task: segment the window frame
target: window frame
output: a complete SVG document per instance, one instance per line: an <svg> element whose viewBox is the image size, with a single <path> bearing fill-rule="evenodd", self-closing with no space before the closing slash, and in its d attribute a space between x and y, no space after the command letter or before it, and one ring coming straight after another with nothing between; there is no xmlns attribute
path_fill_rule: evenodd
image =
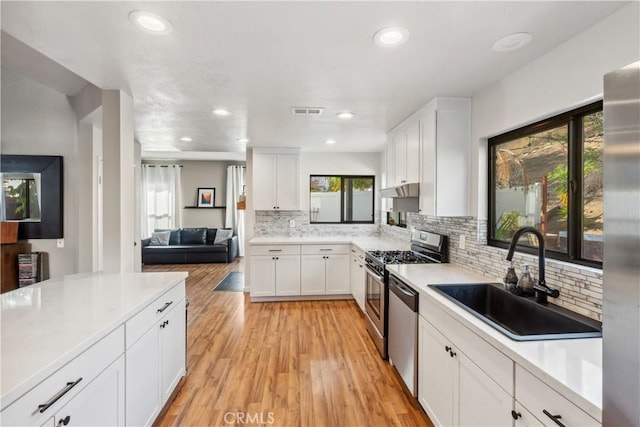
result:
<svg viewBox="0 0 640 427"><path fill-rule="evenodd" d="M340 222L327 222L311 221L311 214L309 218L309 223L312 224L338 225L343 224L375 224L375 175L358 175L336 174L309 174L309 185L311 185L311 180L315 177L321 178L326 177L339 177L341 182L340 183ZM354 179L372 179L372 205L371 207L372 217L371 221L345 221L344 217L345 209L345 178ZM310 206L308 206L309 214L310 212ZM309 188L309 194L311 194L310 187Z"/></svg>
<svg viewBox="0 0 640 427"><path fill-rule="evenodd" d="M511 131L488 139L488 172L487 176L488 198L487 245L507 249L510 243L493 238L496 222L496 204L494 150L498 145L564 125L567 125L568 135L567 148L568 152L567 163L568 174L567 233L567 253L550 250L546 250L546 257L580 265L598 268L602 269L602 262L582 258L583 205L583 156L584 152L583 129L583 117L595 113L603 111L603 101L600 100L583 106ZM530 254L537 255L538 251L537 247L522 244L518 244L518 251Z"/></svg>

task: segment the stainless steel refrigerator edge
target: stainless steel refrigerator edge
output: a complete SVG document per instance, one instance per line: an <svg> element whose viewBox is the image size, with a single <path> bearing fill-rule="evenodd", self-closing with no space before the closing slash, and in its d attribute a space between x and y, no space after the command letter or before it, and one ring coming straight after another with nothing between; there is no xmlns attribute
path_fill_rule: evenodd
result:
<svg viewBox="0 0 640 427"><path fill-rule="evenodd" d="M640 426L640 213L640 61L604 76L604 218L603 349L603 426Z"/></svg>

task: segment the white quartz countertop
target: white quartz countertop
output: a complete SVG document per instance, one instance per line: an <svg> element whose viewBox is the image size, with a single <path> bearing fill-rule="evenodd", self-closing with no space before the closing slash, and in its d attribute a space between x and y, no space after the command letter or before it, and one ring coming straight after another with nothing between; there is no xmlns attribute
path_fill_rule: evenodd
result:
<svg viewBox="0 0 640 427"><path fill-rule="evenodd" d="M379 250L410 250L410 242L397 239L374 236L361 237L355 236L343 236L335 235L333 236L320 236L288 237L284 236L278 237L255 237L249 240L249 245L289 245L312 244L354 244L364 251Z"/></svg>
<svg viewBox="0 0 640 427"><path fill-rule="evenodd" d="M495 281L451 264L423 264L421 265L391 265L387 267L390 272L407 283L417 291L438 304L461 323L527 370L545 382L561 394L567 397L595 419L601 422L602 406L602 338L554 340L520 342L512 340L428 287L428 285L474 283L490 283Z"/></svg>
<svg viewBox="0 0 640 427"><path fill-rule="evenodd" d="M60 367L64 365L124 322L147 305L187 277L187 272L150 273L133 273L71 276L56 280L49 280L0 295L1 313L1 372L0 409L3 409Z"/></svg>

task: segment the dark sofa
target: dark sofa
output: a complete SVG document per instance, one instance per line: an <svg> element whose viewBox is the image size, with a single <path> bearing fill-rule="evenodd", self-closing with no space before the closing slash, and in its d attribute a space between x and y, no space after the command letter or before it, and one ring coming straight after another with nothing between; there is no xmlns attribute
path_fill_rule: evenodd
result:
<svg viewBox="0 0 640 427"><path fill-rule="evenodd" d="M238 256L238 238L235 234L220 243L214 244L217 229L207 228L184 228L171 231L169 244L164 246L150 246L151 238L142 240L142 264L168 264L191 263L230 263ZM168 230L155 230L159 232Z"/></svg>

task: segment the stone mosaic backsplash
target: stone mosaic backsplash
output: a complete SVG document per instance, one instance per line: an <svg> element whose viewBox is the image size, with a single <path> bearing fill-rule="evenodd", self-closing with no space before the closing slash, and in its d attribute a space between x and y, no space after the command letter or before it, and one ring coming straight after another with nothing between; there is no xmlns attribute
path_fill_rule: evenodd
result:
<svg viewBox="0 0 640 427"><path fill-rule="evenodd" d="M337 235L348 236L374 236L382 234L389 237L407 241L410 237L409 229L415 228L449 236L449 254L450 262L466 269L478 272L495 281L501 282L509 265L505 258L507 253L505 249L487 246L487 221L469 217L435 217L409 213L407 217L408 229L381 224L382 211L375 212L375 224L310 224L309 213L302 211L255 211L254 236L285 236L300 237ZM550 302L602 322L602 270L563 262L547 258L546 263L546 280L549 286L560 290L560 298L549 298ZM521 264L528 264L534 278L538 276L537 256L515 252L514 260L517 274L521 276ZM459 249L460 235L465 235L465 249ZM292 218L295 222L295 227L289 228L289 222Z"/></svg>
<svg viewBox="0 0 640 427"><path fill-rule="evenodd" d="M380 234L380 212L376 212L374 216L374 224L311 224L308 211L255 211L254 236L286 236L297 237L320 236L331 236L335 235L348 236L375 236ZM295 225L293 228L289 226L291 220L295 220Z"/></svg>
<svg viewBox="0 0 640 427"><path fill-rule="evenodd" d="M472 271L479 272L487 277L501 282L509 265L505 258L507 253L505 249L487 246L487 221L469 217L433 217L410 213L407 219L408 229L381 224L381 234L405 240L409 238L409 229L414 228L442 234L449 237L449 252L450 262ZM545 266L546 280L549 287L560 289L560 298L549 298L550 302L602 322L602 270L568 263L547 258ZM521 264L528 264L534 278L538 277L538 267L537 256L516 252L514 259L517 274L521 276ZM461 234L465 236L465 250L459 247Z"/></svg>

